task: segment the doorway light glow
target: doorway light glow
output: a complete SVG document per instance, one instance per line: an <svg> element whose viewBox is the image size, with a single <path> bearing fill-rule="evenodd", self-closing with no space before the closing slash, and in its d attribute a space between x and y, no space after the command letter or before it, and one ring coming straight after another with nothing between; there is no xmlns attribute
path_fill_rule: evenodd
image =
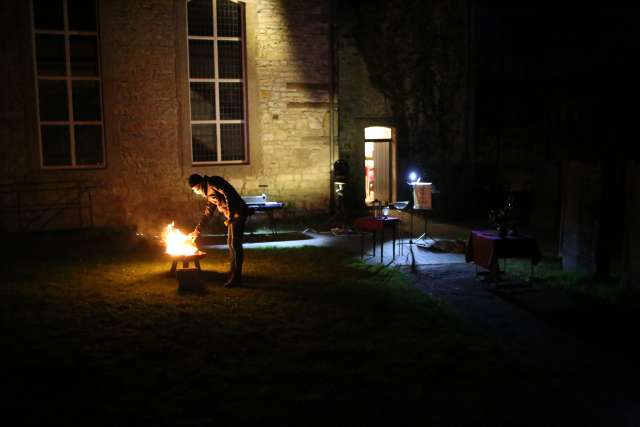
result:
<svg viewBox="0 0 640 427"><path fill-rule="evenodd" d="M374 143L372 142L365 142L365 158L373 158L374 152Z"/></svg>
<svg viewBox="0 0 640 427"><path fill-rule="evenodd" d="M364 129L365 133L365 140L391 140L391 128L379 126L371 126L373 127L368 127Z"/></svg>

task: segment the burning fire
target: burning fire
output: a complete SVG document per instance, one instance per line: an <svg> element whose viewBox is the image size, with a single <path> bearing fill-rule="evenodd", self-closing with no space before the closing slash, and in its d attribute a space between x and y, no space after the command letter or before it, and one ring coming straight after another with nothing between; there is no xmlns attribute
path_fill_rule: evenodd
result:
<svg viewBox="0 0 640 427"><path fill-rule="evenodd" d="M197 253L198 249L188 235L185 234L178 229L174 227L174 221L168 225L163 236L163 238L166 244L166 253L173 255L193 255Z"/></svg>

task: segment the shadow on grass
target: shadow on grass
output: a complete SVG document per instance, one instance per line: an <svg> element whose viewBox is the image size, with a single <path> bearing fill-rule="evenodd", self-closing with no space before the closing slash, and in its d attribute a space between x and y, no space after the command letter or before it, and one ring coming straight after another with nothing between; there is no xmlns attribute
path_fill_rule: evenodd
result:
<svg viewBox="0 0 640 427"><path fill-rule="evenodd" d="M354 424L369 425L385 420L387 425L396 425L416 414L429 425L473 425L481 414L494 419L494 425L522 425L522 413L528 413L533 399L552 404L559 401L568 414L581 414L559 395L571 397L579 385L549 390L549 375L521 363L521 359L482 337L469 336L455 319L432 300L411 287L400 273L379 265L367 265L337 251L325 248L246 250L244 287L222 289L228 257L225 251L212 251L202 263L205 293L179 294L177 280L166 276L170 264L157 250L136 245L101 245L87 241L57 254L54 247L35 264L27 255L9 272L13 284L0 286L0 343L3 349L0 375L8 379L0 384L4 407L30 417L33 425L51 424L63 415L78 416L77 408L87 408L87 426L103 416L112 425L130 425L133 418L148 417L142 425L196 425L204 420L225 421L242 419L255 426L273 420L280 425L312 425L319 418L326 422L353 418ZM548 406L536 404L535 412ZM545 425L540 419L529 425ZM70 255L83 257L82 263Z"/></svg>

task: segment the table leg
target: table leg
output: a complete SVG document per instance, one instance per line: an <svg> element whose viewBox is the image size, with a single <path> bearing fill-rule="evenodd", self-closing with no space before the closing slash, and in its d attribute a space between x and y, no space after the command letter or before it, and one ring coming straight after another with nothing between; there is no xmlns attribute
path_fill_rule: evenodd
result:
<svg viewBox="0 0 640 427"><path fill-rule="evenodd" d="M189 266L189 261L185 260L184 260L182 264L183 268L188 268Z"/></svg>
<svg viewBox="0 0 640 427"><path fill-rule="evenodd" d="M499 270L499 263L497 259L491 266L489 276L491 282L496 283L497 283L498 274Z"/></svg>
<svg viewBox="0 0 640 427"><path fill-rule="evenodd" d="M373 256L377 255L376 254L376 245L377 241L376 236L377 232L375 231L371 234L373 234Z"/></svg>
<svg viewBox="0 0 640 427"><path fill-rule="evenodd" d="M246 233L248 229L251 236L255 235L253 229L249 226L251 222L251 219L254 214L252 214L250 213L247 217L245 224L245 229L244 233Z"/></svg>
<svg viewBox="0 0 640 427"><path fill-rule="evenodd" d="M176 272L177 265L178 261L173 261L170 270L170 274L175 274Z"/></svg>
<svg viewBox="0 0 640 427"><path fill-rule="evenodd" d="M381 255L380 253L381 259L381 263L383 263L383 259L384 241L384 225L381 230L381 250L380 248Z"/></svg>
<svg viewBox="0 0 640 427"><path fill-rule="evenodd" d="M196 259L195 261L194 259L194 263L196 267L199 270L197 271L201 271L200 261Z"/></svg>
<svg viewBox="0 0 640 427"><path fill-rule="evenodd" d="M274 215L272 211L271 210L267 210L267 214L270 224L272 235L277 237L277 231Z"/></svg>
<svg viewBox="0 0 640 427"><path fill-rule="evenodd" d="M533 276L533 259L530 259L530 273L529 280L531 283Z"/></svg>
<svg viewBox="0 0 640 427"><path fill-rule="evenodd" d="M392 236L393 250L393 255L392 259L395 260L395 250L396 240L397 226L395 223L392 227Z"/></svg>

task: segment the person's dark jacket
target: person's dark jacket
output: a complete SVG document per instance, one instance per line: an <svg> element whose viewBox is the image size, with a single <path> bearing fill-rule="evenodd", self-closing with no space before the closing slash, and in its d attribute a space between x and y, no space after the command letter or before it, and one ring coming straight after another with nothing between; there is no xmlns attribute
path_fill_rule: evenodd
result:
<svg viewBox="0 0 640 427"><path fill-rule="evenodd" d="M205 175L202 184L202 192L206 195L207 203L204 213L196 229L200 231L202 225L208 222L212 217L216 209L223 215L227 221L234 222L240 218L244 219L248 214L249 210L246 203L231 184L223 178L219 176L212 176L210 177Z"/></svg>

